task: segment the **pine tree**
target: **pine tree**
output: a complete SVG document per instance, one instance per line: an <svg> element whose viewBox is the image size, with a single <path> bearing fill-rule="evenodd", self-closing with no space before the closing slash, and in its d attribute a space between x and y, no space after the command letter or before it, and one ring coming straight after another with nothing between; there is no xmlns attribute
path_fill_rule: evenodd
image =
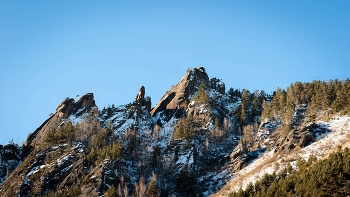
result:
<svg viewBox="0 0 350 197"><path fill-rule="evenodd" d="M312 96L311 103L310 102L309 107L308 111L309 109L308 121L310 122L314 122L316 120L317 104L316 97L314 96Z"/></svg>
<svg viewBox="0 0 350 197"><path fill-rule="evenodd" d="M106 193L106 197L117 197L117 190L116 189L112 184L107 191Z"/></svg>
<svg viewBox="0 0 350 197"><path fill-rule="evenodd" d="M218 118L215 118L214 125L215 129L219 130L220 128Z"/></svg>
<svg viewBox="0 0 350 197"><path fill-rule="evenodd" d="M64 134L63 138L67 139L67 142L70 143L71 143L72 139L73 141L75 137L75 130L71 122L69 120L64 127Z"/></svg>
<svg viewBox="0 0 350 197"><path fill-rule="evenodd" d="M242 93L240 112L240 121L242 124L246 124L249 120L249 111L248 111L250 106L251 106L250 94L248 90L244 89Z"/></svg>
<svg viewBox="0 0 350 197"><path fill-rule="evenodd" d="M223 124L224 129L226 132L230 132L232 128L231 122L230 119L229 119L226 117L224 117Z"/></svg>
<svg viewBox="0 0 350 197"><path fill-rule="evenodd" d="M159 145L156 145L154 148L152 156L152 163L151 163L153 168L154 168L158 167L160 162L159 159L161 149L160 149Z"/></svg>
<svg viewBox="0 0 350 197"><path fill-rule="evenodd" d="M198 89L198 91L196 95L194 96L194 100L196 103L197 104L210 104L209 94L206 92L205 88L205 84L203 83L201 83Z"/></svg>
<svg viewBox="0 0 350 197"><path fill-rule="evenodd" d="M152 177L150 181L149 185L147 189L146 196L149 197L159 197L160 195L160 191L157 185L157 177L155 173L153 171L152 173Z"/></svg>
<svg viewBox="0 0 350 197"><path fill-rule="evenodd" d="M196 180L193 173L189 172L187 169L183 169L180 173L179 177L177 178L176 183L177 191L179 192L180 196L196 196Z"/></svg>
<svg viewBox="0 0 350 197"><path fill-rule="evenodd" d="M264 100L262 104L263 111L262 112L261 116L260 121L263 121L261 122L265 121L266 118L270 118L271 110L272 110L271 107L271 103Z"/></svg>
<svg viewBox="0 0 350 197"><path fill-rule="evenodd" d="M142 176L137 184L135 181L135 190L134 195L137 197L144 197L146 193L146 186L144 182L144 177Z"/></svg>
<svg viewBox="0 0 350 197"><path fill-rule="evenodd" d="M173 134L173 139L175 140L179 140L183 139L183 138L187 140L194 134L194 130L192 122L192 121L184 119L186 118L181 118L177 124Z"/></svg>

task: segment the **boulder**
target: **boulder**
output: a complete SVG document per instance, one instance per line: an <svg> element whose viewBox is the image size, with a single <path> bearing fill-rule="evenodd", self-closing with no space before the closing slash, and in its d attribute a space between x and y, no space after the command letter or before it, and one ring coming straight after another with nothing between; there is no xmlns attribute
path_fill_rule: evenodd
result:
<svg viewBox="0 0 350 197"><path fill-rule="evenodd" d="M275 151L281 151L286 150L290 151L296 147L298 147L302 148L308 145L312 142L314 141L313 134L314 136L314 132L319 132L317 131L325 132L317 124L313 123L311 124L301 128L293 129L283 138L277 143Z"/></svg>
<svg viewBox="0 0 350 197"><path fill-rule="evenodd" d="M64 118L65 119L69 117L69 116L72 112L75 107L74 105L75 103L73 98L66 98L63 102L59 104L59 105L56 109L56 113L55 115L60 118Z"/></svg>
<svg viewBox="0 0 350 197"><path fill-rule="evenodd" d="M243 167L247 165L248 157L248 150L246 144L242 139L240 142L230 155L230 157L232 165L232 169L234 172L239 170L243 168Z"/></svg>

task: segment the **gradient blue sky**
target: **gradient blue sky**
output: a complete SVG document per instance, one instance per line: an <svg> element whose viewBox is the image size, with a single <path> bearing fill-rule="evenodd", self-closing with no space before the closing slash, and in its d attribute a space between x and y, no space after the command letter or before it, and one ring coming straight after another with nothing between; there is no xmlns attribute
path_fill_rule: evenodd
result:
<svg viewBox="0 0 350 197"><path fill-rule="evenodd" d="M161 96L186 73L187 68L202 66L206 67L209 77L222 78L227 87L252 90L263 89L269 93L278 87L285 88L295 81L310 82L314 80L345 79L349 77L350 69L350 1L303 1L299 0L287 1L105 1L10 1L0 0L0 126L0 145L12 140L22 143L30 132L34 131L65 98L92 92L100 109L109 104L122 105L133 101L140 86L145 85L147 95L152 97L153 106L157 103Z"/></svg>

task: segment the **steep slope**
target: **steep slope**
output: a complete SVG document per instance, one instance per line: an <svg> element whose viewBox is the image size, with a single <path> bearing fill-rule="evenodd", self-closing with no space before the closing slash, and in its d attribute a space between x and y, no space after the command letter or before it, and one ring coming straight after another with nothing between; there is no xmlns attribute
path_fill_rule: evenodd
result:
<svg viewBox="0 0 350 197"><path fill-rule="evenodd" d="M57 128L62 127L67 120L71 118L76 118L80 119L84 114L89 113L93 109L97 110L93 97L93 93L89 93L81 97L77 102L71 98L65 99L57 108L56 112L52 115L39 127L33 133L28 136L27 140L23 143L22 148L14 144L8 144L4 146L0 145L0 184L5 180L4 178L10 174L31 152L35 147L40 147L45 144L45 140L50 133L54 132Z"/></svg>
<svg viewBox="0 0 350 197"><path fill-rule="evenodd" d="M258 180L273 176L277 173L283 171L287 168L294 168L298 171L297 160L302 164L301 157L307 160L317 158L321 159L327 157L332 151L338 151L342 147L349 147L349 117L346 115L349 113L350 101L346 95L350 95L350 82L348 79L343 81L331 80L329 82L315 81L308 83L302 83L298 82L290 86L286 91L278 88L273 98L264 104L264 109L260 119L265 121L259 126L255 128L245 127L244 144L248 144L248 146L243 154L234 154L240 150L233 151L231 159L233 163L244 164L243 169L234 169L234 178L219 192L212 196L224 196L228 195L229 191L239 191L236 195L240 196L243 194L241 188L252 188L250 182L253 183ZM339 191L334 191L334 193L342 193L344 188L341 186ZM345 180L338 176L340 182ZM257 152L256 157L252 156L254 152ZM265 172L271 176L264 176ZM295 196L293 193L288 195ZM264 147L267 152L263 151Z"/></svg>
<svg viewBox="0 0 350 197"><path fill-rule="evenodd" d="M74 121L81 123L84 122L83 117L87 117L90 112L98 112L92 93L89 93L81 97L77 102L71 98L67 98L60 104L58 106L55 113L48 118L42 125L31 134L28 137L21 148L14 144L9 144L4 147L0 146L3 153L0 157L0 165L1 183L5 180L5 181L1 186L0 194L4 193L1 187L12 188L13 192L17 190L24 195L26 194L30 196L28 189L28 181L25 177L33 175L39 170L44 167L44 163L53 158L53 154L57 158L63 151L57 151L68 145L66 144L60 145L56 147L52 147L47 141L48 137L61 131L65 127L67 122ZM8 179L4 179L6 175ZM17 178L21 177L21 181ZM14 180L19 180L15 182ZM15 170L15 172L11 171Z"/></svg>
<svg viewBox="0 0 350 197"><path fill-rule="evenodd" d="M304 128L312 132L313 136L317 140L309 145L292 151L288 154L284 152L280 152L275 149L264 154L258 159L252 162L245 168L235 174L233 179L221 190L213 196L227 196L230 192L235 191L237 192L240 188L245 189L250 184L262 179L266 173L269 174L278 173L285 169L290 165L295 169L297 169L297 162L299 157L307 161L310 158L314 156L318 159L323 159L328 157L328 155L336 151L341 147L343 148L350 147L349 139L350 139L350 116L336 116L328 122L320 121L316 123L308 125Z"/></svg>

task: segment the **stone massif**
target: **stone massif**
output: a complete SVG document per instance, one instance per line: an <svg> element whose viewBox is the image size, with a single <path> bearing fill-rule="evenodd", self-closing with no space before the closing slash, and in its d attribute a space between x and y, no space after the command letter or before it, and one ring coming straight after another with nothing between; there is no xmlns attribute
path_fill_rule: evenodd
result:
<svg viewBox="0 0 350 197"><path fill-rule="evenodd" d="M183 76L179 83L172 87L160 100L156 107L152 109L151 114L153 116L160 112L168 118L175 114L176 117L180 117L182 114L181 108L182 109L184 108L180 105L185 102L188 102L190 98L195 94L199 86L202 82L205 86L209 86L209 78L204 68L200 67L188 71L185 76Z"/></svg>

